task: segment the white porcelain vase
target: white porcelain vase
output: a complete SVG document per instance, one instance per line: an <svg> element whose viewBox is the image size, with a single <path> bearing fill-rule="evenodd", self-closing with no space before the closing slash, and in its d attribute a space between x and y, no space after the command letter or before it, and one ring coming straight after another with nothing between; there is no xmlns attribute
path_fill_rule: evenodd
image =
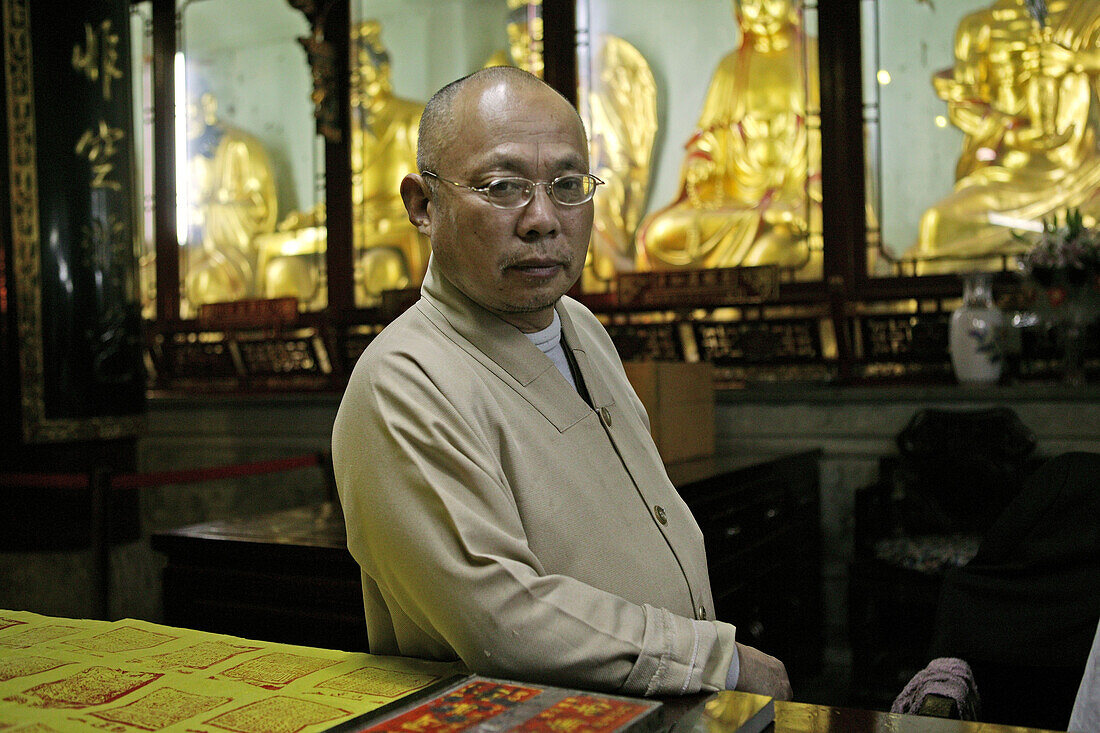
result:
<svg viewBox="0 0 1100 733"><path fill-rule="evenodd" d="M954 372L958 381L964 384L995 384L1000 378L1003 366L1001 336L1004 326L1004 316L993 302L990 275L986 273L974 273L967 276L964 281L963 304L952 314L949 332L949 348Z"/></svg>

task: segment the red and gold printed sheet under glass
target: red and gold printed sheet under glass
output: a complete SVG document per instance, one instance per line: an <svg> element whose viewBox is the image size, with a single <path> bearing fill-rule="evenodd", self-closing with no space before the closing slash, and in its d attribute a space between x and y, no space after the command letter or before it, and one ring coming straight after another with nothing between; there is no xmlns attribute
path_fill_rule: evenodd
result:
<svg viewBox="0 0 1100 733"><path fill-rule="evenodd" d="M609 733L626 729L647 730L646 722L656 722L660 702L471 676L419 703L414 702L383 714L365 716L363 720L350 722L339 727L340 733L456 733L473 730L489 730L525 733Z"/></svg>
<svg viewBox="0 0 1100 733"><path fill-rule="evenodd" d="M454 665L249 640L128 619L113 622L54 618L28 612L0 610L0 730L132 733L144 731L177 731L191 733L306 733L321 731L413 694L458 671Z"/></svg>

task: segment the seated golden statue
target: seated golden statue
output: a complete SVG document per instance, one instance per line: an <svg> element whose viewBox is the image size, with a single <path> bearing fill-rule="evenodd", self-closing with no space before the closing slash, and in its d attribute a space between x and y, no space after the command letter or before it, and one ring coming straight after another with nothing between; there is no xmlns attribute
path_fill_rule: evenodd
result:
<svg viewBox="0 0 1100 733"><path fill-rule="evenodd" d="M381 41L381 24L373 19L355 25L351 31L351 51L354 64L350 80L351 126L350 145L356 296L357 305L376 305L383 291L417 286L422 280L430 251L429 241L410 223L399 192L400 182L407 174L416 172L416 147L418 128L423 105L393 95L389 55ZM264 238L263 295L269 297L296 295L308 309L324 306L322 258L327 242L323 205L308 212L295 212L279 224L279 232Z"/></svg>
<svg viewBox="0 0 1100 733"><path fill-rule="evenodd" d="M1098 114L1097 73L1100 68L1100 5L1093 0L1050 0L1043 25L1030 13L1027 0L1001 0L962 19L955 35L955 66L934 76L936 94L947 101L950 120L966 134L957 167L954 191L928 209L921 217L918 240L906 256L918 259L918 273L960 270L959 258L972 260L966 267L1000 264L1000 255L1012 255L1027 247L1012 237L1012 221L1038 222L1070 207L1078 207L1089 222L1100 218L1100 149L1097 137Z"/></svg>
<svg viewBox="0 0 1100 733"><path fill-rule="evenodd" d="M810 234L820 232L820 126L807 116L818 107L817 53L815 40L803 36L798 0L734 0L734 10L742 35L740 46L721 60L712 78L695 134L688 140L677 200L649 215L639 227L636 240L640 269L706 268L771 264L797 268L799 278L820 278L822 270L820 240Z"/></svg>
<svg viewBox="0 0 1100 733"><path fill-rule="evenodd" d="M352 193L358 303L373 302L384 290L404 288L420 284L426 269L430 246L428 241L410 222L399 192L401 180L408 174L417 172L416 159L417 133L423 105L393 95L389 55L381 41L381 25L370 19L352 29L351 39L355 65L351 80L352 129L351 142Z"/></svg>
<svg viewBox="0 0 1100 733"><path fill-rule="evenodd" d="M508 14L505 27L509 47L497 51L485 62L484 68L495 66L515 66L542 78L544 70L543 47L543 24L541 12L542 0L507 0Z"/></svg>
<svg viewBox="0 0 1100 733"><path fill-rule="evenodd" d="M188 109L190 197L189 245L185 261L184 292L186 304L196 311L201 304L236 300L253 296L256 259L255 237L274 230L277 214L277 199L271 163L265 148L256 137L219 119L217 115L217 101L211 93L205 91Z"/></svg>

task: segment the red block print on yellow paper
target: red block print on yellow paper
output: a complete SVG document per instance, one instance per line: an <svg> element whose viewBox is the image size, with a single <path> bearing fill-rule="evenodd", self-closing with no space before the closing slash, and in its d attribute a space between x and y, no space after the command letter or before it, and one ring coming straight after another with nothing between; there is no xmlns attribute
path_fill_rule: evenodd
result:
<svg viewBox="0 0 1100 733"><path fill-rule="evenodd" d="M32 687L21 694L6 698L4 700L34 707L75 709L113 702L161 677L161 673L147 673L122 670L98 666L90 666L66 678Z"/></svg>
<svg viewBox="0 0 1100 733"><path fill-rule="evenodd" d="M228 711L206 721L207 725L237 733L296 733L309 726L327 722L349 715L350 711L319 703L283 696L275 696Z"/></svg>
<svg viewBox="0 0 1100 733"><path fill-rule="evenodd" d="M427 686L438 679L438 675L409 673L366 666L316 684L315 688L340 693L345 693L350 696L370 695L391 698L401 697Z"/></svg>
<svg viewBox="0 0 1100 733"><path fill-rule="evenodd" d="M15 648L30 648L34 646L77 633L82 630L78 627L65 625L52 624L41 626L33 626L10 635L0 637L0 646Z"/></svg>
<svg viewBox="0 0 1100 733"><path fill-rule="evenodd" d="M26 622L15 619L0 617L0 630L27 623Z"/></svg>
<svg viewBox="0 0 1100 733"><path fill-rule="evenodd" d="M156 731L209 711L233 700L229 697L217 697L186 692L169 687L165 687L153 691L147 695L119 707L93 712L92 716L111 722L129 725L143 730Z"/></svg>
<svg viewBox="0 0 1100 733"><path fill-rule="evenodd" d="M168 670L170 669L184 673L207 669L240 654L257 651L263 647L234 645L220 640L212 640L198 643L175 651L158 654L145 658L132 659L131 662L147 662L159 669Z"/></svg>
<svg viewBox="0 0 1100 733"><path fill-rule="evenodd" d="M58 668L70 662L37 656L26 656L24 657L0 657L0 682L8 681L17 677L32 675Z"/></svg>
<svg viewBox="0 0 1100 733"><path fill-rule="evenodd" d="M108 654L133 651L154 647L181 637L167 634L153 632L129 626L122 626L90 638L63 641L65 645L85 651L101 654Z"/></svg>
<svg viewBox="0 0 1100 733"><path fill-rule="evenodd" d="M244 662L221 673L222 676L269 690L277 690L313 672L335 665L339 661L282 652L276 652Z"/></svg>

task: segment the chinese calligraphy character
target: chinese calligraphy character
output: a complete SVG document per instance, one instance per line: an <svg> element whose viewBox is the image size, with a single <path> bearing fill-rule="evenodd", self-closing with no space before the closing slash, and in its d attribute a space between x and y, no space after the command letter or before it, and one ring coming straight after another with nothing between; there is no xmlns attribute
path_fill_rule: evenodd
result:
<svg viewBox="0 0 1100 733"><path fill-rule="evenodd" d="M106 121L100 120L98 133L91 130L86 130L78 142L75 149L76 153L86 158L91 164L93 175L91 186L95 188L109 188L120 191L121 185L116 181L108 180L107 176L114 170L114 163L108 160L115 155L117 151L116 143L124 137L123 129L110 127Z"/></svg>
<svg viewBox="0 0 1100 733"><path fill-rule="evenodd" d="M82 50L79 45L73 47L72 64L75 69L82 72L94 83L102 79L103 89L103 99L111 100L111 80L122 78L123 74L118 66L119 58L118 47L120 35L111 31L111 19L103 20L97 31L90 23L85 23L85 46Z"/></svg>

